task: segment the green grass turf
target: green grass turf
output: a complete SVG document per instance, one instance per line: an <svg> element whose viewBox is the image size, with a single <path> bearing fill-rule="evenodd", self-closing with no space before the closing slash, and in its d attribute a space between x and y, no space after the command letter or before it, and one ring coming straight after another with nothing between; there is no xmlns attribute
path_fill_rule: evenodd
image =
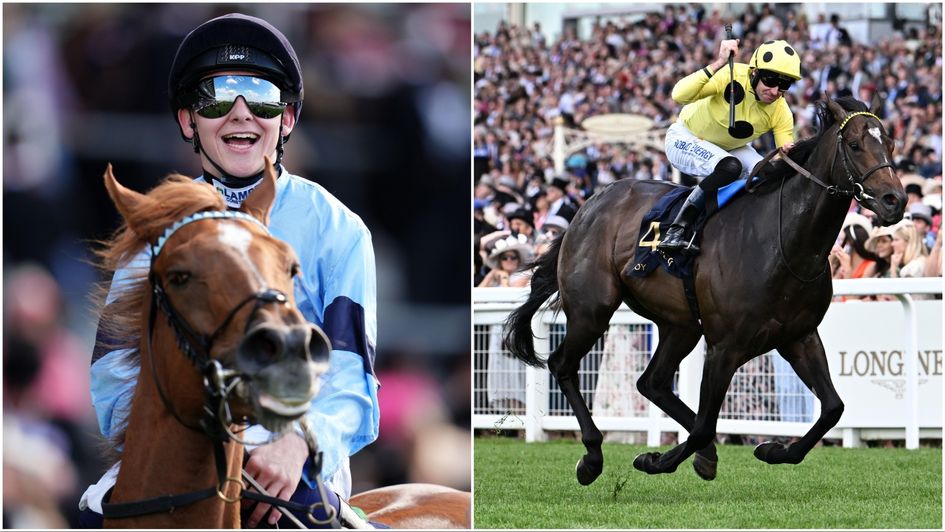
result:
<svg viewBox="0 0 945 532"><path fill-rule="evenodd" d="M579 486L573 468L585 451L578 441L526 443L520 439L489 437L475 438L474 528L752 528L942 528L942 450L938 448L906 449L815 447L800 465L768 465L754 458L752 446L719 446L718 477L712 481L703 481L693 472L691 457L672 474L648 475L631 467L635 455L652 450L642 446L604 444L604 473L590 486Z"/></svg>

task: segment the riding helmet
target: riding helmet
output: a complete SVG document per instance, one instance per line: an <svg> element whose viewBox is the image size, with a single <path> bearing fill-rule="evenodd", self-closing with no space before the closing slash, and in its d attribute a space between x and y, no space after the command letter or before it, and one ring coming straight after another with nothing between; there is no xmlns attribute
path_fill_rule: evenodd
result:
<svg viewBox="0 0 945 532"><path fill-rule="evenodd" d="M801 65L799 54L790 44L783 40L773 40L764 42L754 52L749 62L749 66L758 69L769 70L796 80L801 79L800 65Z"/></svg>
<svg viewBox="0 0 945 532"><path fill-rule="evenodd" d="M280 31L262 19L238 13L231 13L210 20L202 24L189 33L180 44L171 68L168 81L169 100L175 117L178 109L187 107L189 94L200 79L211 73L226 70L243 70L256 73L278 85L286 103L294 104L295 119L298 119L304 94L302 75L299 61L293 47Z"/></svg>

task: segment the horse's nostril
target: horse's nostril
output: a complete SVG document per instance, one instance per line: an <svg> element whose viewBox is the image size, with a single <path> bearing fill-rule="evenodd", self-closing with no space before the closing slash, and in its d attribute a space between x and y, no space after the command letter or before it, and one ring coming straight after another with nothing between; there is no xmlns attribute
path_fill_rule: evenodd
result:
<svg viewBox="0 0 945 532"><path fill-rule="evenodd" d="M267 328L258 328L247 336L244 340L240 350L241 353L247 356L256 363L267 363L276 359L283 348L284 342L282 336L278 331Z"/></svg>
<svg viewBox="0 0 945 532"><path fill-rule="evenodd" d="M315 362L324 362L328 361L330 352L332 348L331 343L327 336L320 328L313 325L309 342L309 359Z"/></svg>
<svg viewBox="0 0 945 532"><path fill-rule="evenodd" d="M896 195L891 193L883 196L883 201L886 206L890 207L894 207L898 206L901 202L900 198Z"/></svg>

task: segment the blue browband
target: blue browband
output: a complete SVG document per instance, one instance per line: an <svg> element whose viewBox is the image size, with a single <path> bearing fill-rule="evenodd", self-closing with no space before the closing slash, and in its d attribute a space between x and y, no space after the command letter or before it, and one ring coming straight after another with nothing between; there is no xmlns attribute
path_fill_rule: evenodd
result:
<svg viewBox="0 0 945 532"><path fill-rule="evenodd" d="M269 234L269 230L261 221L250 215L237 211L202 211L186 217L178 221L166 228L162 236L158 238L157 242L152 248L152 260L156 260L161 251L168 240L174 233L186 225L198 221L209 219L237 219L251 222L256 224L263 229Z"/></svg>

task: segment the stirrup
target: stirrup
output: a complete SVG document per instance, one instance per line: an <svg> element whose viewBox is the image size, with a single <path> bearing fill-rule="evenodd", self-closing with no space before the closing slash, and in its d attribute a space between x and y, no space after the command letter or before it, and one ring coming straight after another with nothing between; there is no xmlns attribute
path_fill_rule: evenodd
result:
<svg viewBox="0 0 945 532"><path fill-rule="evenodd" d="M680 249L685 253L691 255L698 255L701 251L698 245L695 244L694 241L697 235L697 231L693 231L692 235L688 242Z"/></svg>

